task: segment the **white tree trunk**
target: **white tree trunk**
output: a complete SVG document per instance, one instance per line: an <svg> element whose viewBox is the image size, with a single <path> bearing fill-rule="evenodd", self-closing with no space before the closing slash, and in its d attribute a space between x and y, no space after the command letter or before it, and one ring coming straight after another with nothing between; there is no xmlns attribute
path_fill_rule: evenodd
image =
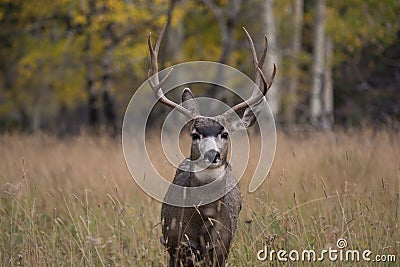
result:
<svg viewBox="0 0 400 267"><path fill-rule="evenodd" d="M182 61L182 57L184 34L184 27L182 21L179 21L174 27L170 27L167 38L169 39L165 41L168 43L168 47L167 51L168 55L170 61L174 63L180 62Z"/></svg>
<svg viewBox="0 0 400 267"><path fill-rule="evenodd" d="M281 60L280 52L278 46L277 33L277 29L276 22L273 10L274 6L274 0L264 0L264 32L268 38L268 52L266 60L264 67L264 71L267 77L272 73L273 67L274 62L278 69L277 74L271 87L267 95L267 98L272 112L275 117L277 116L280 109L280 93L279 89L280 83L280 77L279 68Z"/></svg>
<svg viewBox="0 0 400 267"><path fill-rule="evenodd" d="M322 99L323 99L321 95L324 84L324 69L325 61L324 57L325 49L325 30L324 26L325 18L325 0L317 0L316 7L315 32L314 39L313 72L311 97L310 106L311 104L310 118L312 125L320 129L322 125L323 108L322 110Z"/></svg>
<svg viewBox="0 0 400 267"><path fill-rule="evenodd" d="M302 31L304 7L304 0L294 0L294 12L293 27L292 52L292 60L290 64L291 74L289 83L289 87L287 115L287 122L290 124L295 122L295 111L297 102L297 98L299 83L299 56L301 51L302 43Z"/></svg>

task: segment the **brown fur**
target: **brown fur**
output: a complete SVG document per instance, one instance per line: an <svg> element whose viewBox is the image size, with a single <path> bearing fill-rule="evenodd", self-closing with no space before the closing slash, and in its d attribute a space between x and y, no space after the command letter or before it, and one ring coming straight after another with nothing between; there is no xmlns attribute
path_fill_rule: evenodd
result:
<svg viewBox="0 0 400 267"><path fill-rule="evenodd" d="M170 255L170 266L205 266L225 266L229 251L237 226L237 222L241 206L241 194L237 185L219 199L213 202L202 206L186 208L163 204L161 213L163 237L162 239ZM214 119L202 117L199 117L193 120L190 130L192 134L197 134L199 138L192 141L191 154L190 159L202 159L199 144L202 139L210 137L217 141L216 148L220 154L220 161L216 166L210 167L199 172L182 171L183 169L191 171L190 164L194 164L188 159L184 160L180 165L176 173L173 183L180 186L190 187L201 186L209 183L217 179L221 173L224 174L224 186L235 184L236 181L232 174L230 165L227 162L227 156L229 144L228 139L222 138L222 133L226 132L225 128L218 122ZM166 199L174 197L172 189L169 189L165 197Z"/></svg>
<svg viewBox="0 0 400 267"><path fill-rule="evenodd" d="M223 197L209 204L197 207L189 208L176 207L167 204L163 204L161 213L162 223L162 228L164 243L170 255L170 266L180 266L180 262L185 266L225 266L229 251L237 226L237 221L241 207L241 194L237 185ZM196 180L194 173L180 171L178 170L173 183L182 186L191 187ZM231 168L228 164L226 167L226 177L228 181L234 179L231 172ZM188 164L188 160L181 163Z"/></svg>

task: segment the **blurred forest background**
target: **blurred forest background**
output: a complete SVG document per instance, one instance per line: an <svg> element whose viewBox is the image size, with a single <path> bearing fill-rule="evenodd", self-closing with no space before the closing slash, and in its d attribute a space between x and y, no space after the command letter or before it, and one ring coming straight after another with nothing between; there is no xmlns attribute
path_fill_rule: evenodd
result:
<svg viewBox="0 0 400 267"><path fill-rule="evenodd" d="M230 65L253 77L250 52L242 30L242 25L252 34L257 49L262 49L264 33L269 37L269 54L265 71L268 75L273 62L278 66L277 76L268 98L270 105L280 127L303 127L330 130L337 125L345 127L351 126L398 127L400 112L400 3L396 0L339 0L335 1L323 0L195 0L126 0L122 1L102 0L0 0L0 131L47 131L59 134L76 133L84 129L119 133L126 106L137 87L146 80L149 60L146 40L150 31L157 37L164 23L169 22L160 53L160 69L178 63L194 60L216 61ZM205 90L202 94L222 99L221 90ZM224 99L230 104L236 99Z"/></svg>

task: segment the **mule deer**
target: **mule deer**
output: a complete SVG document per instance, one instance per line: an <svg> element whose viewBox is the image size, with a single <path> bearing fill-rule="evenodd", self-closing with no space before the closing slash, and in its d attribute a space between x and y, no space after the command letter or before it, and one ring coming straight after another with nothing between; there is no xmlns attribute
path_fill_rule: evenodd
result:
<svg viewBox="0 0 400 267"><path fill-rule="evenodd" d="M267 40L265 36L265 44L263 53L259 61L257 57L252 39L244 27L243 28L248 40L252 54L255 71L255 87L250 98L244 102L238 104L222 114L214 117L200 116L199 106L190 89L185 88L182 95L182 104L177 104L165 96L161 88L168 74L160 81L158 75L158 66L157 59L161 41L165 30L165 25L153 47L151 40L151 35L149 35L148 42L151 64L149 72L149 82L159 102L177 110L189 118L190 132L192 140L190 157L184 160L178 168L172 183L184 187L195 187L208 184L222 177L225 184L234 185L232 189L219 199L208 204L191 207L179 207L163 203L161 212L162 232L161 242L165 246L170 255L170 266L221 266L225 266L230 248L237 226L237 222L241 206L241 195L227 158L229 145L229 132L250 127L255 121L254 108L261 105L264 97L271 85L276 72L275 64L269 83L261 71L267 52ZM165 200L174 194L170 187L165 196ZM263 91L259 91L262 85Z"/></svg>

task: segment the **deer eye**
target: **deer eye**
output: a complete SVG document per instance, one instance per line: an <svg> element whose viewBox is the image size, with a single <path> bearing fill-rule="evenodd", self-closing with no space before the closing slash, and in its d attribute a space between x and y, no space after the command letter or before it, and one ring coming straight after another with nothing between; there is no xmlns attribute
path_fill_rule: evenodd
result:
<svg viewBox="0 0 400 267"><path fill-rule="evenodd" d="M196 133L192 133L191 136L193 141L199 140L200 139L200 135Z"/></svg>
<svg viewBox="0 0 400 267"><path fill-rule="evenodd" d="M221 134L221 138L224 139L228 139L229 135L227 132L225 132Z"/></svg>

